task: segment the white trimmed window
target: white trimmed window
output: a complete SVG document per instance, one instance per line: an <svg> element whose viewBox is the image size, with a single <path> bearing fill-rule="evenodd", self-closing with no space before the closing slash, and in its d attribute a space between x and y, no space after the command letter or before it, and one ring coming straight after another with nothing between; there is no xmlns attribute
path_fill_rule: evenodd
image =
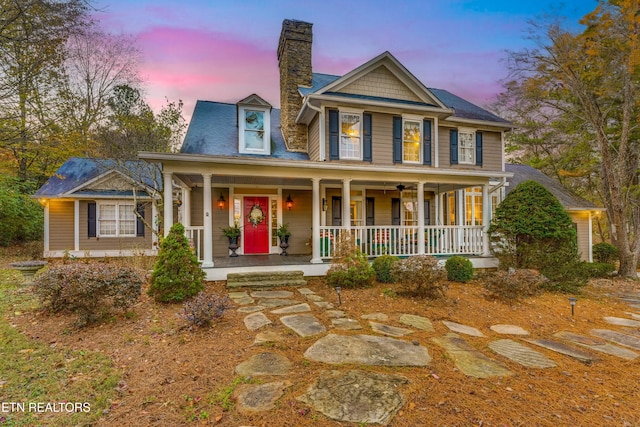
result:
<svg viewBox="0 0 640 427"><path fill-rule="evenodd" d="M484 224L483 223L482 187L465 188L465 224L471 226Z"/></svg>
<svg viewBox="0 0 640 427"><path fill-rule="evenodd" d="M269 110L253 107L239 107L238 121L239 133L239 150L241 153L254 154L260 154L267 155L271 154L270 131L270 117Z"/></svg>
<svg viewBox="0 0 640 427"><path fill-rule="evenodd" d="M460 164L475 164L475 131L470 129L464 129L460 128L458 132L458 138L459 142L458 147L458 160Z"/></svg>
<svg viewBox="0 0 640 427"><path fill-rule="evenodd" d="M403 121L403 163L420 163L421 159L422 123L422 120L412 119L405 119Z"/></svg>
<svg viewBox="0 0 640 427"><path fill-rule="evenodd" d="M340 159L362 160L362 113L358 112L340 111Z"/></svg>
<svg viewBox="0 0 640 427"><path fill-rule="evenodd" d="M136 237L136 222L135 205L128 203L108 202L98 203L98 236L103 237Z"/></svg>

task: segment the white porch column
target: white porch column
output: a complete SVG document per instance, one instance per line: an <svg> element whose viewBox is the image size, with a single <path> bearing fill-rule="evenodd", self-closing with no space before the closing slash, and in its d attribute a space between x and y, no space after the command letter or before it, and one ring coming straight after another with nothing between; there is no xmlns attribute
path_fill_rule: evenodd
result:
<svg viewBox="0 0 640 427"><path fill-rule="evenodd" d="M77 198L74 201L74 251L78 252L80 249L80 218L79 220L80 214L80 202Z"/></svg>
<svg viewBox="0 0 640 427"><path fill-rule="evenodd" d="M172 173L170 172L163 172L164 184L163 182L164 200L164 213L163 218L164 234L165 238L168 234L170 229L173 225L173 212Z"/></svg>
<svg viewBox="0 0 640 427"><path fill-rule="evenodd" d="M157 208L156 204L152 202L151 205L152 212L151 216L152 232L152 249L157 251L159 249L158 242L158 231L159 233L158 226L158 215Z"/></svg>
<svg viewBox="0 0 640 427"><path fill-rule="evenodd" d="M185 227L191 227L191 188L184 188L182 191L182 207L181 205L182 213L182 220Z"/></svg>
<svg viewBox="0 0 640 427"><path fill-rule="evenodd" d="M343 179L342 204L342 225L345 229L350 230L351 226L350 221L350 185L351 179L347 178Z"/></svg>
<svg viewBox="0 0 640 427"><path fill-rule="evenodd" d="M203 259L202 268L209 268L214 266L213 259L213 240L212 231L213 227L212 220L212 199L211 176L210 172L202 175L203 179L203 223L204 227L203 234Z"/></svg>
<svg viewBox="0 0 640 427"><path fill-rule="evenodd" d="M321 208L320 199L320 178L312 178L312 259L309 261L314 264L322 263L323 262L320 256L320 212Z"/></svg>
<svg viewBox="0 0 640 427"><path fill-rule="evenodd" d="M483 256L490 256L490 250L488 230L489 230L491 211L491 199L489 195L489 184L482 185L482 206L483 210L482 214L483 230Z"/></svg>
<svg viewBox="0 0 640 427"><path fill-rule="evenodd" d="M421 255L425 253L425 226L424 219L425 215L424 206L424 182L418 182L417 185L418 221L418 233L417 239L418 247L417 249L419 254Z"/></svg>

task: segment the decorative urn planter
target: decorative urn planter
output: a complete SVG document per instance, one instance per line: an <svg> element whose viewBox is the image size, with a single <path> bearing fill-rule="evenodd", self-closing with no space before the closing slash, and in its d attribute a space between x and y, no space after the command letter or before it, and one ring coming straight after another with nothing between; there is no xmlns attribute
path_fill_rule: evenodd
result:
<svg viewBox="0 0 640 427"><path fill-rule="evenodd" d="M288 241L290 236L282 236L284 237L280 237L280 243L279 247L283 250L282 251L279 255L286 256L288 255L286 251L289 246Z"/></svg>
<svg viewBox="0 0 640 427"><path fill-rule="evenodd" d="M237 257L236 251L238 248L238 241L239 237L228 237L229 243L228 247L231 252L230 257Z"/></svg>
<svg viewBox="0 0 640 427"><path fill-rule="evenodd" d="M47 261L22 261L20 262L16 262L9 264L12 268L21 272L24 278L25 284L32 284L36 272L48 264Z"/></svg>

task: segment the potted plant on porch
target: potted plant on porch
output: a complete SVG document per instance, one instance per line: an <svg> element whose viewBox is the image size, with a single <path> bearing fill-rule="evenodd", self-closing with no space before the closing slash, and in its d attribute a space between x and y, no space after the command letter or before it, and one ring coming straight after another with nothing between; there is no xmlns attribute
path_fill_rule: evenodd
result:
<svg viewBox="0 0 640 427"><path fill-rule="evenodd" d="M282 224L277 227L276 234L280 240L280 247L283 251L279 254L283 256L288 256L286 251L289 246L288 240L291 235L291 233L288 228L288 224Z"/></svg>
<svg viewBox="0 0 640 427"><path fill-rule="evenodd" d="M231 251L230 257L236 257L238 256L235 251L239 248L238 241L241 234L241 230L236 221L232 226L228 226L221 229L223 235L227 237L229 241L229 245L228 247Z"/></svg>

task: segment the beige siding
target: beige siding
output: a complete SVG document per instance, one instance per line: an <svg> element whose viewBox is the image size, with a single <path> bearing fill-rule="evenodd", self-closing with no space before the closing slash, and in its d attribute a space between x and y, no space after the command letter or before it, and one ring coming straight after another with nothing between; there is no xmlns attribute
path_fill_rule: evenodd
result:
<svg viewBox="0 0 640 427"><path fill-rule="evenodd" d="M213 257L223 256L227 256L229 252L228 247L228 238L223 235L221 229L229 225L229 209L233 207L233 203L229 198L229 194L228 189L214 188L212 190L212 205L211 209L212 215L213 253ZM199 223L201 225L203 224L202 197L202 188L200 188ZM221 193L226 201L225 208L221 210L217 206L217 201L220 196Z"/></svg>
<svg viewBox="0 0 640 427"><path fill-rule="evenodd" d="M345 93L379 97L421 102L423 101L384 66L380 66L354 82L343 88L339 92Z"/></svg>
<svg viewBox="0 0 640 427"><path fill-rule="evenodd" d="M501 134L498 132L482 131L483 137L483 166L464 164L450 165L450 133L451 127L443 127L441 126L438 131L439 141L439 164L441 168L465 169L474 170L493 170L498 171L502 170L502 157Z"/></svg>
<svg viewBox="0 0 640 427"><path fill-rule="evenodd" d="M190 204L191 206L191 218L190 216L192 226L203 226L203 191L202 187L196 187L191 190ZM228 206L228 199L225 194L225 198L227 201L227 208Z"/></svg>
<svg viewBox="0 0 640 427"><path fill-rule="evenodd" d="M152 249L152 231L146 228L144 237L88 237L88 201L80 201L80 251L87 251L118 250L141 249ZM145 218L150 221L152 213L152 208L150 203L145 203ZM126 203L131 203L131 200L127 200Z"/></svg>
<svg viewBox="0 0 640 427"><path fill-rule="evenodd" d="M316 115L309 125L308 128L308 147L309 157L311 161L320 161L320 137L319 132L320 128L319 123L319 115Z"/></svg>
<svg viewBox="0 0 640 427"><path fill-rule="evenodd" d="M287 252L291 254L307 254L312 251L308 243L311 237L312 217L312 191L283 189L283 199L287 197L285 195L290 195L295 204L290 212L284 206L282 218L284 224L288 224L291 235Z"/></svg>
<svg viewBox="0 0 640 427"><path fill-rule="evenodd" d="M74 201L61 201L51 200L49 203L49 250L74 250ZM86 228L86 220L84 223Z"/></svg>
<svg viewBox="0 0 640 427"><path fill-rule="evenodd" d="M374 113L372 115L372 147L373 163L381 165L389 165L393 164L393 116L388 114Z"/></svg>
<svg viewBox="0 0 640 427"><path fill-rule="evenodd" d="M580 254L582 260L588 261L589 253L589 212L569 212L570 219L577 225L577 236L578 250Z"/></svg>

